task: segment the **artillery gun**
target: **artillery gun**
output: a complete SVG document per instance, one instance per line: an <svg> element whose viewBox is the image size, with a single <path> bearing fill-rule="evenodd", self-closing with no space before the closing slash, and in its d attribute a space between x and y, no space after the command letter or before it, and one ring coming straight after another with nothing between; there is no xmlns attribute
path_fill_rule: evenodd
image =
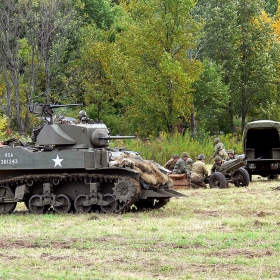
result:
<svg viewBox="0 0 280 280"><path fill-rule="evenodd" d="M98 211L108 213L121 213L130 209L133 204L138 208L156 208L161 207L167 203L171 197L182 197L183 195L173 190L171 181L152 162L142 159L139 153L115 148L109 148L109 140L114 139L123 139L134 138L134 136L112 136L104 123L95 122L89 123L54 123L53 118L53 109L61 107L73 106L78 104L63 105L35 104L28 107L30 112L45 118L46 122L43 126L35 130L33 145L16 145L8 142L0 148L0 214L12 213L18 202L24 202L31 213L40 214L51 208L58 213L66 213L70 212L87 213L93 211Z"/></svg>
<svg viewBox="0 0 280 280"><path fill-rule="evenodd" d="M250 180L249 175L245 168L242 167L246 166L246 162L247 164L247 159L245 155L240 155L236 157L238 158L232 160L226 161L220 166L218 171L213 173L205 179L205 183L209 183L210 188L226 188L228 184L228 183L232 183L237 187L244 187L249 185Z"/></svg>

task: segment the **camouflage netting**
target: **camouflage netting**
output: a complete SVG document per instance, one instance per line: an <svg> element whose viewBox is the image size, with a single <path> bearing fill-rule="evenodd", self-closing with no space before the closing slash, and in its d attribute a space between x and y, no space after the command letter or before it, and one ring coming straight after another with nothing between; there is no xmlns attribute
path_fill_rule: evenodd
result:
<svg viewBox="0 0 280 280"><path fill-rule="evenodd" d="M116 157L115 156L114 161L110 161L110 166L125 167L129 167L133 169L138 171L140 174L140 178L147 184L154 188L158 188L160 185L164 185L168 183L170 179L167 175L163 174L152 161L146 160L143 159L139 156L128 154L121 154L121 157Z"/></svg>

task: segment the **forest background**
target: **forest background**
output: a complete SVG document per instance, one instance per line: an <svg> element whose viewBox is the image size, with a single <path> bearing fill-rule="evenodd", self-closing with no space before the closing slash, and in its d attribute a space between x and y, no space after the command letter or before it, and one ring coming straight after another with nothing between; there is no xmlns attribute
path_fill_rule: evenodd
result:
<svg viewBox="0 0 280 280"><path fill-rule="evenodd" d="M232 148L241 153L241 133L247 121L262 119L278 120L280 113L278 109L280 94L279 80L280 76L280 3L276 0L198 0L114 0L3 0L0 4L0 71L0 137L4 139L15 137L28 139L31 131L41 120L29 114L28 105L36 102L58 104L82 103L84 107L79 106L58 110L56 114L78 117L78 111L84 108L91 119L103 119L114 135L131 135L136 133L140 141L123 143L128 147L138 149L147 157L162 163L175 152L179 153L187 150L193 158L202 152L209 156L213 149L213 138L219 136L228 148ZM147 136L152 140L148 150L144 141Z"/></svg>

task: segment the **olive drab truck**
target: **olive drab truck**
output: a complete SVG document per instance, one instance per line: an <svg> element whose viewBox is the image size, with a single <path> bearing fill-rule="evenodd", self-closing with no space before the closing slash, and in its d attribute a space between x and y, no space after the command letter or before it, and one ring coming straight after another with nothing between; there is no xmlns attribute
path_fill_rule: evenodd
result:
<svg viewBox="0 0 280 280"><path fill-rule="evenodd" d="M90 121L90 123L82 122L65 122L61 123L53 121L53 109L70 105L33 104L29 106L29 112L45 118L45 124L38 128L34 129L32 138L34 142L29 144L16 143L12 141L5 142L0 148L0 214L12 213L18 202L24 202L31 213L38 214L44 213L50 209L58 213L66 213L70 212L85 213L94 211L108 213L122 213L130 209L133 204L139 209L144 208L158 208L164 206L173 197L182 197L183 195L173 190L171 181L153 162L142 159L139 153L120 149L109 148L109 140L114 139L122 139L133 138L133 136L111 136L110 132L104 123Z"/></svg>
<svg viewBox="0 0 280 280"><path fill-rule="evenodd" d="M280 122L269 120L260 120L258 121L249 122L244 126L243 137L243 149L247 159L246 169L249 174L251 180L253 175L259 175L263 177L276 178L280 172Z"/></svg>

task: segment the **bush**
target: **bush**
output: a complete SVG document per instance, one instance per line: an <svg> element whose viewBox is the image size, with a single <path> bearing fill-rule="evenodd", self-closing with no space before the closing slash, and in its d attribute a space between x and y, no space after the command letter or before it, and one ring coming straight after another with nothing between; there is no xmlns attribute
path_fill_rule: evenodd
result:
<svg viewBox="0 0 280 280"><path fill-rule="evenodd" d="M143 141L139 139L133 140L121 140L111 141L110 146L113 147L126 148L126 149L139 152L144 159L149 159L154 160L159 163L163 165L175 154L179 154L180 157L183 152L188 152L190 158L196 161L198 155L203 153L206 157L206 161L208 161L213 152L214 148L214 139L218 136L209 137L205 137L205 139L199 140L195 140L187 133L184 135L178 133L172 136L167 134L162 134L160 138L150 139L150 142ZM232 134L228 134L219 136L220 140L225 146L227 150L232 149L238 154L243 153L242 146L241 137Z"/></svg>

